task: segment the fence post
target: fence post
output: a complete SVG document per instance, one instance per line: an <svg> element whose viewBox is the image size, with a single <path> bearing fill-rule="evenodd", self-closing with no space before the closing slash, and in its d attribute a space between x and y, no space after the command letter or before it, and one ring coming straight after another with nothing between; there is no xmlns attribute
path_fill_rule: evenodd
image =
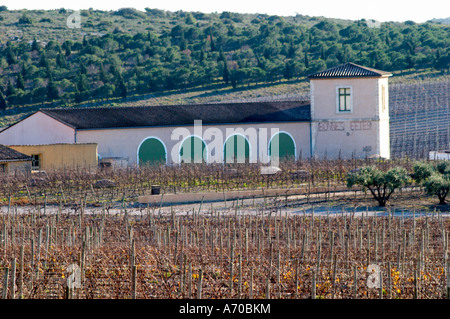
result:
<svg viewBox="0 0 450 319"><path fill-rule="evenodd" d="M450 299L450 264L447 269L446 284L447 299Z"/></svg>
<svg viewBox="0 0 450 319"><path fill-rule="evenodd" d="M191 262L189 262L188 269L188 299L191 299L192 295L192 266Z"/></svg>
<svg viewBox="0 0 450 319"><path fill-rule="evenodd" d="M137 281L137 269L136 265L133 264L132 267L132 299L136 299Z"/></svg>
<svg viewBox="0 0 450 319"><path fill-rule="evenodd" d="M249 288L249 299L253 299L253 267L251 267L250 270Z"/></svg>
<svg viewBox="0 0 450 319"><path fill-rule="evenodd" d="M266 299L270 299L270 282L268 277L266 280Z"/></svg>
<svg viewBox="0 0 450 319"><path fill-rule="evenodd" d="M295 293L294 298L297 299L298 299L298 288L299 280L298 276L299 270L299 261L297 257L295 263L296 264L295 275Z"/></svg>
<svg viewBox="0 0 450 319"><path fill-rule="evenodd" d="M354 276L353 293L353 299L357 299L357 267L355 264L354 269Z"/></svg>
<svg viewBox="0 0 450 319"><path fill-rule="evenodd" d="M20 250L20 262L19 281L19 294L18 298L21 299L23 298L23 281L24 263L24 247L25 246L21 245Z"/></svg>
<svg viewBox="0 0 450 319"><path fill-rule="evenodd" d="M16 258L12 258L11 263L11 299L15 299L16 278Z"/></svg>
<svg viewBox="0 0 450 319"><path fill-rule="evenodd" d="M202 280L203 274L202 269L199 270L198 279L197 295L197 299L201 299L202 297Z"/></svg>
<svg viewBox="0 0 450 319"><path fill-rule="evenodd" d="M414 269L414 299L417 299L418 298L418 294L417 279L417 269Z"/></svg>
<svg viewBox="0 0 450 319"><path fill-rule="evenodd" d="M379 271L379 298L382 299L383 299L383 288L382 273L381 268Z"/></svg>
<svg viewBox="0 0 450 319"><path fill-rule="evenodd" d="M6 266L4 274L3 289L3 294L2 298L5 299L7 299L8 295L7 293L8 291L9 273L9 268L7 267Z"/></svg>

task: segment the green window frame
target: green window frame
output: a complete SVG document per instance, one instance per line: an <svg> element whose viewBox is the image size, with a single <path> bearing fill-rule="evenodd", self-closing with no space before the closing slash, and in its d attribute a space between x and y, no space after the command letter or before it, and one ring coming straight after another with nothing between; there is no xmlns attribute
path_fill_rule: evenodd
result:
<svg viewBox="0 0 450 319"><path fill-rule="evenodd" d="M339 104L338 111L341 112L351 112L351 91L350 87L344 87L342 88L338 88L338 98Z"/></svg>

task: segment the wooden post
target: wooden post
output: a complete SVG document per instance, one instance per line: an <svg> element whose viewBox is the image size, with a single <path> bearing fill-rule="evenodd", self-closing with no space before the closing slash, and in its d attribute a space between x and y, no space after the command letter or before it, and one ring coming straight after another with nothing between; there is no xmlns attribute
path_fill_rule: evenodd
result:
<svg viewBox="0 0 450 319"><path fill-rule="evenodd" d="M250 270L249 288L249 299L253 299L253 267L251 267Z"/></svg>
<svg viewBox="0 0 450 319"><path fill-rule="evenodd" d="M3 291L3 295L2 297L3 299L7 299L8 295L8 291L9 273L9 269L7 266L4 271Z"/></svg>
<svg viewBox="0 0 450 319"><path fill-rule="evenodd" d="M239 267L238 276L238 298L241 298L242 288L242 258L240 254L238 256L238 263Z"/></svg>
<svg viewBox="0 0 450 319"><path fill-rule="evenodd" d="M81 269L81 283L85 282L84 281L85 263L85 257L86 243L84 240L82 244L82 249L80 261Z"/></svg>
<svg viewBox="0 0 450 319"><path fill-rule="evenodd" d="M380 268L379 271L379 298L382 299L383 299L383 289L382 272Z"/></svg>
<svg viewBox="0 0 450 319"><path fill-rule="evenodd" d="M24 263L24 249L23 245L21 245L20 250L20 259L19 278L19 286L18 291L19 289L19 294L18 298L21 299L23 298L23 281Z"/></svg>
<svg viewBox="0 0 450 319"><path fill-rule="evenodd" d="M280 259L280 251L278 251L277 264L276 279L277 289L278 299L282 298L281 297L281 289L280 274L280 270L281 264Z"/></svg>
<svg viewBox="0 0 450 319"><path fill-rule="evenodd" d="M333 276L332 281L333 279L332 286L333 284L332 291L332 299L336 298L335 297L336 287L336 279L337 261L337 256L334 256L333 265Z"/></svg>
<svg viewBox="0 0 450 319"><path fill-rule="evenodd" d="M192 266L191 262L189 262L188 269L188 299L191 299L192 297Z"/></svg>
<svg viewBox="0 0 450 319"><path fill-rule="evenodd" d="M201 299L202 297L201 298L202 290L202 281L203 273L201 268L199 271L198 278L197 295L197 299Z"/></svg>
<svg viewBox="0 0 450 319"><path fill-rule="evenodd" d="M136 299L137 291L137 269L136 265L132 265L132 299Z"/></svg>
<svg viewBox="0 0 450 319"><path fill-rule="evenodd" d="M298 299L298 288L299 280L298 276L299 270L299 262L298 257L295 261L296 268L295 269L295 291L294 298L297 299Z"/></svg>
<svg viewBox="0 0 450 319"><path fill-rule="evenodd" d="M387 298L390 299L391 299L391 264L389 260L388 265L388 277L387 275L388 281L387 294Z"/></svg>
<svg viewBox="0 0 450 319"><path fill-rule="evenodd" d="M15 299L16 278L16 258L12 258L11 263L11 299Z"/></svg>
<svg viewBox="0 0 450 319"><path fill-rule="evenodd" d="M232 298L233 292L233 275L234 277L233 270L233 257L232 259L233 254L231 254L230 262L229 267L230 271L229 286L230 290L229 291L230 296L228 297ZM233 252L233 249L232 250Z"/></svg>
<svg viewBox="0 0 450 319"><path fill-rule="evenodd" d="M353 291L353 299L357 299L357 267L355 264L353 274L354 274Z"/></svg>
<svg viewBox="0 0 450 319"><path fill-rule="evenodd" d="M130 262L130 267L133 267L135 264L135 241L133 238L131 241L130 257L129 264Z"/></svg>
<svg viewBox="0 0 450 319"><path fill-rule="evenodd" d="M321 254L321 233L319 229L318 232L318 243L317 258L316 273L319 273L320 268Z"/></svg>
<svg viewBox="0 0 450 319"><path fill-rule="evenodd" d="M446 288L447 292L447 299L450 299L450 266L449 264L447 271L447 290Z"/></svg>
<svg viewBox="0 0 450 319"><path fill-rule="evenodd" d="M417 299L418 298L418 294L417 279L417 269L414 269L414 299Z"/></svg>

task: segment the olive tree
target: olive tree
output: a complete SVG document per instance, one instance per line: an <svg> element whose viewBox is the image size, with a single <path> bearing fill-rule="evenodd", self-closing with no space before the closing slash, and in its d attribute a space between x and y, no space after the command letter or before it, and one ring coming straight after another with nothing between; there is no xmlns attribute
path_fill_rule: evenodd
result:
<svg viewBox="0 0 450 319"><path fill-rule="evenodd" d="M443 162L432 163L422 162L417 162L413 167L414 172L412 176L416 182L420 183L424 188L426 194L438 197L440 205L446 205L446 197L450 191L450 162L443 161Z"/></svg>
<svg viewBox="0 0 450 319"><path fill-rule="evenodd" d="M387 171L383 171L373 166L366 166L355 172L349 172L347 175L347 186L351 187L355 185L362 187L364 191L368 189L374 198L378 202L379 206L384 207L389 199L396 189L398 189L407 184L409 177L405 168L397 167L393 168Z"/></svg>

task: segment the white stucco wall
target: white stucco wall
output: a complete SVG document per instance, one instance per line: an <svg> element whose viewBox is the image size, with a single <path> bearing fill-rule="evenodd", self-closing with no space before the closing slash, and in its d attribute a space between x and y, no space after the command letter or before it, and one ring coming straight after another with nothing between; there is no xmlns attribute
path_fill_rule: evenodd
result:
<svg viewBox="0 0 450 319"><path fill-rule="evenodd" d="M378 98L378 78L340 78L334 79L311 79L311 83L314 87L314 111L311 115L313 120L330 119L343 119L366 118L373 118L376 113ZM352 88L353 109L353 113L341 113L337 114L336 109L336 87L347 86Z"/></svg>
<svg viewBox="0 0 450 319"><path fill-rule="evenodd" d="M311 79L311 86L311 141L314 156L319 157L335 158L339 156L346 158L353 156L358 157L377 155L388 158L390 157L389 144L389 123L388 86L387 77L379 78L348 78L326 79ZM352 111L347 113L341 113L337 111L337 91L338 87L350 87L351 93ZM385 108L381 106L383 86L385 87L384 92Z"/></svg>
<svg viewBox="0 0 450 319"><path fill-rule="evenodd" d="M61 143L74 143L74 136L75 130L72 128L50 117L41 112L38 112L0 132L0 144L9 145L35 145Z"/></svg>
<svg viewBox="0 0 450 319"><path fill-rule="evenodd" d="M379 130L378 134L379 142L379 156L386 158L390 158L390 143L389 110L389 94L388 77L378 78L378 116L380 120L379 123Z"/></svg>
<svg viewBox="0 0 450 319"><path fill-rule="evenodd" d="M177 127L152 127L148 128L134 128L95 130L79 130L77 133L77 142L82 143L98 143L98 153L102 158L111 157L119 157L128 158L129 164L137 164L138 160L138 148L142 141L149 137L155 137L161 140L164 144L168 154L168 163L172 163L172 156L178 156L182 140L184 136L172 136L172 134L177 132ZM208 148L209 155L208 162L212 161L214 153L210 146L216 137L218 138L222 137L222 146L228 136L233 135L233 128L242 130L234 130L235 133L244 133L249 141L252 155L251 158L260 159L262 154L267 155L267 149L271 136L278 131L289 133L294 140L296 147L296 158L301 153L302 158L310 157L310 148L309 123L272 123L270 124L250 124L234 126L235 125L203 125L200 131L196 130L193 125L184 127L184 130L191 135L202 136ZM251 132L256 132L256 138L249 138ZM222 159L223 153L222 149L220 154L216 153L218 158ZM207 134L214 134L213 129L217 130L215 135L208 138Z"/></svg>

